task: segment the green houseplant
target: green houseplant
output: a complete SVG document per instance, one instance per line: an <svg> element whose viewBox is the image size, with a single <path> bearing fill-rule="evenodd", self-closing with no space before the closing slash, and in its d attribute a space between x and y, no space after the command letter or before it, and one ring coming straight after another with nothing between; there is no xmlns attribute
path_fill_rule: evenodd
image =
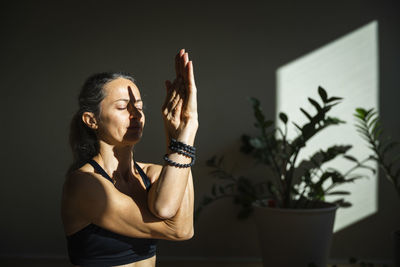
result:
<svg viewBox="0 0 400 267"><path fill-rule="evenodd" d="M196 215L206 206L222 198L231 197L240 208L238 218L247 218L253 210L259 230L264 266L299 266L310 263L319 266L325 266L329 251L335 213L337 206L347 207L352 205L342 197L351 192L336 189L340 184L351 183L363 177L354 172L360 168L373 169L364 164L369 158L360 161L348 153L352 145L335 145L316 151L310 158L299 161L299 153L314 136L328 127L345 123L338 118L328 116L329 111L342 101L341 97L329 97L327 92L320 86L318 92L321 101L307 98L315 110L314 116L301 107L300 110L308 120L303 126L293 123L298 131L297 137L288 139L289 118L286 114L280 113L279 118L284 127L275 126L273 121L265 119L260 103L256 98L250 98L256 121L255 126L258 130L259 134L255 136L243 135L241 139L241 152L245 153L267 167L269 171L265 180L259 181L243 176L236 176L225 169L223 156L219 157L213 156L206 164L212 169L211 174L218 179L213 185L210 195L203 198L196 211ZM353 163L353 167L345 171L326 166L326 163L340 156ZM332 204L327 204L325 198L329 195L341 196ZM291 257L283 257L279 255L288 255L288 251Z"/></svg>
<svg viewBox="0 0 400 267"><path fill-rule="evenodd" d="M357 108L355 113L356 125L358 131L363 139L367 142L371 152L369 159L377 162L384 175L393 185L400 199L400 148L399 143L384 135L382 125L378 113L375 109L371 109ZM400 266L400 230L397 230L392 233L393 240L393 244L394 266Z"/></svg>
<svg viewBox="0 0 400 267"><path fill-rule="evenodd" d="M322 104L311 98L307 98L317 112L313 116L301 107L300 111L307 117L308 122L301 126L293 122L294 127L298 128L298 136L289 141L287 133L289 118L285 113L280 113L279 118L284 125L283 129L274 125L273 120L266 120L258 99L250 98L256 120L255 127L260 130L257 136L242 135L241 139L242 143L241 152L251 156L259 163L266 165L272 174L272 178L256 183L250 178L243 176L237 177L224 168L224 156L215 156L207 161L207 165L212 169L211 174L219 180L213 185L210 196L205 196L197 209L197 214L206 206L219 199L232 196L234 203L242 206L237 217L246 219L252 211L253 202L257 202L262 205L276 206L282 208L298 209L311 208L319 202L324 201L326 196L331 195L345 196L351 192L335 190L337 186L346 183L350 183L363 177L353 173L359 168L367 168L374 172L372 168L364 164L369 158L360 161L348 154L352 145L334 145L325 150L316 151L309 159L298 162L298 156L300 152L311 138L328 127L345 123L338 118L328 116L329 111L343 99L339 97L328 97L327 92L320 86L318 91ZM337 157L342 157L354 163L353 167L345 172L329 167L325 169L324 165ZM333 202L340 206L349 207L350 203L341 198Z"/></svg>
<svg viewBox="0 0 400 267"><path fill-rule="evenodd" d="M355 114L357 131L359 132L361 136L367 143L372 153L368 158L377 162L380 168L391 183L393 184L398 195L400 198L400 153L398 153L399 143L394 141L390 138L383 135L383 128L378 113L375 109L371 109L357 108Z"/></svg>

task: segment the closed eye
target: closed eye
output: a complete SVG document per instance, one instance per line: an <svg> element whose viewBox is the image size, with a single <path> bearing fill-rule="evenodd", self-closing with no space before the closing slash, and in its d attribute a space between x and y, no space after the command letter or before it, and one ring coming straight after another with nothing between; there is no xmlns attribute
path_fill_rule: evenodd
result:
<svg viewBox="0 0 400 267"><path fill-rule="evenodd" d="M116 109L121 110L125 110L129 107L127 106L125 107L119 107ZM143 107L135 107L137 110L142 111L143 111Z"/></svg>
<svg viewBox="0 0 400 267"><path fill-rule="evenodd" d="M119 99L114 102L125 102L126 106L117 106L117 109L120 110L124 110L128 108L130 104L131 105L135 105L135 108L140 111L143 111L146 107L143 103L143 101L139 99L137 100L133 103L127 99Z"/></svg>
<svg viewBox="0 0 400 267"><path fill-rule="evenodd" d="M135 107L137 110L142 111L143 111L143 104L141 103L137 104L136 103Z"/></svg>

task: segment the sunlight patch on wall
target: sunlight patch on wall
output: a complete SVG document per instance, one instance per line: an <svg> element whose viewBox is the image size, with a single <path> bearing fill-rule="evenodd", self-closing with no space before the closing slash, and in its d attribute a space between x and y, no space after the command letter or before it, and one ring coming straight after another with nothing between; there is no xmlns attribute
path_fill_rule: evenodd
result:
<svg viewBox="0 0 400 267"><path fill-rule="evenodd" d="M331 126L317 135L310 141L299 156L298 163L303 159L307 158L320 149L325 149L332 145L349 144L354 146L348 153L361 160L371 154L365 142L358 134L354 125L353 113L356 107L373 108L378 109L378 22L374 21L312 52L281 67L277 71L277 116L282 110L289 116L289 137L294 138L297 134L296 130L291 121L301 125L307 122L307 118L298 109L302 107L311 114L316 114L313 106L307 101L307 97L311 97L321 102L317 90L318 86L325 88L329 96L341 96L345 99L330 111L330 116L338 117L348 123L338 126ZM334 231L342 229L376 212L377 208L377 176L366 170L359 170L355 173L368 175L369 179L361 179L353 183L340 186L337 190L344 190L352 192L346 199L354 205L350 208L339 208L337 212ZM352 167L352 163L342 159L336 159L324 167L331 166L344 172ZM376 167L372 162L369 166ZM339 197L327 199L333 200Z"/></svg>

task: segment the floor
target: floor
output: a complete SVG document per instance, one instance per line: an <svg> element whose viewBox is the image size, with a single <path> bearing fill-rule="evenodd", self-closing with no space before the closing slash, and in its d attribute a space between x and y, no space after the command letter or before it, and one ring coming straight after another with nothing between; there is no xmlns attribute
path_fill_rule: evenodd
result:
<svg viewBox="0 0 400 267"><path fill-rule="evenodd" d="M262 267L262 263L258 261L256 262L230 262L214 261L212 262L203 260L199 261L173 261L170 260L166 261L157 261L157 267ZM56 259L52 260L30 259L0 259L0 266L5 267L57 267L71 267L71 264L66 260L62 260ZM389 267L392 265L378 264L374 264L369 264L364 265L358 264L348 264L328 265L328 267L353 267L357 266L374 267L382 267L386 266Z"/></svg>

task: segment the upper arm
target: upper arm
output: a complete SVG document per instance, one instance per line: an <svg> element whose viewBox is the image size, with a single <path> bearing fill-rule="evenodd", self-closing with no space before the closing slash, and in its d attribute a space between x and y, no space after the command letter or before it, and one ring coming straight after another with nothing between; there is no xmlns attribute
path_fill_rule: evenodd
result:
<svg viewBox="0 0 400 267"><path fill-rule="evenodd" d="M144 170L149 179L150 179L151 183L152 184L156 182L160 176L163 166L158 164L145 164L145 166Z"/></svg>
<svg viewBox="0 0 400 267"><path fill-rule="evenodd" d="M172 228L169 224L153 215L147 207L147 194L146 190L139 190L133 196L129 196L116 189L112 183L104 179L97 177L92 173L80 172L71 177L68 187L67 193L69 200L80 217L113 232L127 236L141 238L179 239L175 229Z"/></svg>

